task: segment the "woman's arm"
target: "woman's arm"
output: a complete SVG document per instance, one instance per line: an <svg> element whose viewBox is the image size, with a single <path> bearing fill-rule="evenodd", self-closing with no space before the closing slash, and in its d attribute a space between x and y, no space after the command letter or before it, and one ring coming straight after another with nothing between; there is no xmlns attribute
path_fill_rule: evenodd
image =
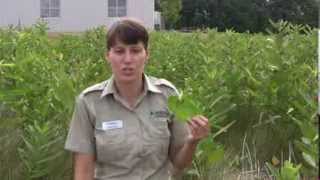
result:
<svg viewBox="0 0 320 180"><path fill-rule="evenodd" d="M191 166L193 155L195 152L196 151L197 143L191 143L187 142L181 147L180 147L177 153L175 153L174 157L171 157L172 162L176 172L174 173L178 173L181 171L185 168Z"/></svg>
<svg viewBox="0 0 320 180"><path fill-rule="evenodd" d="M74 154L73 152L74 164L74 180L93 180L94 178L94 172L95 160L95 156L91 154L77 153L76 151Z"/></svg>
<svg viewBox="0 0 320 180"><path fill-rule="evenodd" d="M186 141L182 147L177 149L177 151L171 159L174 166L176 170L180 171L189 166L192 164L192 158L196 150L197 145L200 140L207 137L209 134L210 130L209 123L207 118L203 116L194 116L189 122L188 120L188 125L190 132L190 133Z"/></svg>

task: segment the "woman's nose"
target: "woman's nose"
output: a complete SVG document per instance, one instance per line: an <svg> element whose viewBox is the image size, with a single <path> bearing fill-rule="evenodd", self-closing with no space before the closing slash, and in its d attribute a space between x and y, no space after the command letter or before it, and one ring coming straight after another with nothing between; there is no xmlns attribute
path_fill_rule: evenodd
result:
<svg viewBox="0 0 320 180"><path fill-rule="evenodd" d="M132 61L132 53L131 55L130 51L126 51L124 55L124 62L128 63Z"/></svg>

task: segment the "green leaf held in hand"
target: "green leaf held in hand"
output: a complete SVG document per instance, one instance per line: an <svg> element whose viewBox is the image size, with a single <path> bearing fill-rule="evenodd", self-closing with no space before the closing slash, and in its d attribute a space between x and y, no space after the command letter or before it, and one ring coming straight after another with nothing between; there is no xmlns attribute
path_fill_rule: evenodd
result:
<svg viewBox="0 0 320 180"><path fill-rule="evenodd" d="M201 110L200 109L192 99L191 97L184 96L180 95L182 96L170 96L168 100L168 104L170 111L174 113L177 120L184 122L188 121L189 119L198 114L201 114Z"/></svg>

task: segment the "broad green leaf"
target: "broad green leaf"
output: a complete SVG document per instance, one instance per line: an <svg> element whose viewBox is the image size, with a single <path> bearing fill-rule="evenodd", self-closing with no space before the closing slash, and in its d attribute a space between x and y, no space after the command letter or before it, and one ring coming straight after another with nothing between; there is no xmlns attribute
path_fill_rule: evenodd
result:
<svg viewBox="0 0 320 180"><path fill-rule="evenodd" d="M302 154L305 161L314 168L317 168L316 161L315 157L314 159L310 154L307 154L303 152Z"/></svg>
<svg viewBox="0 0 320 180"><path fill-rule="evenodd" d="M317 134L316 129L314 125L310 125L312 124L309 122L305 122L300 124L300 128L302 132L303 136L304 136L310 140L312 140Z"/></svg>
<svg viewBox="0 0 320 180"><path fill-rule="evenodd" d="M15 67L15 64L10 63L12 64L4 64L0 63L0 68L3 67Z"/></svg>
<svg viewBox="0 0 320 180"><path fill-rule="evenodd" d="M210 166L214 164L215 163L219 162L219 161L223 160L224 156L224 150L221 146L220 148L214 150L206 153L208 153L208 163Z"/></svg>
<svg viewBox="0 0 320 180"><path fill-rule="evenodd" d="M312 151L314 150L310 148L311 147L299 141L295 141L295 145L298 149L304 153L309 154L315 156L316 154L317 153Z"/></svg>
<svg viewBox="0 0 320 180"><path fill-rule="evenodd" d="M205 160L208 164L210 166L222 160L223 160L224 156L224 150L223 146L220 145L215 143L214 142L212 138L207 138L203 140L202 140L199 145L198 148L198 153L199 151L203 152L201 154L204 159L205 157Z"/></svg>
<svg viewBox="0 0 320 180"><path fill-rule="evenodd" d="M280 179L283 180L298 180L299 176L299 173L300 165L296 166L298 167L294 167L292 163L288 161L285 161L284 166L281 168L280 173Z"/></svg>
<svg viewBox="0 0 320 180"><path fill-rule="evenodd" d="M7 89L3 90L0 90L0 101L5 100L9 101L10 100L14 100L20 96L22 96L29 92L29 90L27 89Z"/></svg>
<svg viewBox="0 0 320 180"><path fill-rule="evenodd" d="M176 119L182 122L185 122L189 120L194 116L198 114L201 114L201 110L200 109L190 97L183 96L177 97L179 96L170 96L168 100L168 104L170 111L172 111L175 115Z"/></svg>

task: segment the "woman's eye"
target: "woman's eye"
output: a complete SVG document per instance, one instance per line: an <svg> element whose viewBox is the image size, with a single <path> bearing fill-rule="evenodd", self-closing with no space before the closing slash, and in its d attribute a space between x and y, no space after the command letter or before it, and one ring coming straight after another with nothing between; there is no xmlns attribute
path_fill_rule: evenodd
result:
<svg viewBox="0 0 320 180"><path fill-rule="evenodd" d="M140 49L137 48L130 50L134 53L138 53L142 50Z"/></svg>
<svg viewBox="0 0 320 180"><path fill-rule="evenodd" d="M115 53L120 54L124 52L122 49L117 49L116 48Z"/></svg>

